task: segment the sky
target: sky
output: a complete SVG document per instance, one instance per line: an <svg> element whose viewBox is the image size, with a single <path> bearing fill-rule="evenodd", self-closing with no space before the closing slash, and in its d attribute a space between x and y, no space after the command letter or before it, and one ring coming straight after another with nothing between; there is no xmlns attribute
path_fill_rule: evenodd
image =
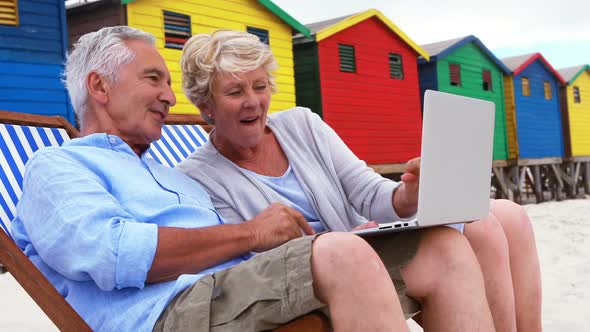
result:
<svg viewBox="0 0 590 332"><path fill-rule="evenodd" d="M279 6L301 23L306 24L360 12L372 8L379 10L419 45L475 34L498 58L529 53L540 52L557 69L590 63L590 0L497 0L491 1L469 0L424 0L418 1L402 0L272 0Z"/></svg>

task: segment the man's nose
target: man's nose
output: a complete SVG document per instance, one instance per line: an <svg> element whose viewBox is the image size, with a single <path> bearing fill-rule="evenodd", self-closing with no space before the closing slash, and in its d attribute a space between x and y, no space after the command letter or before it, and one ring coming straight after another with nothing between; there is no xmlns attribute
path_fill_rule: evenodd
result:
<svg viewBox="0 0 590 332"><path fill-rule="evenodd" d="M171 86L167 84L165 84L164 90L161 94L160 96L160 100L169 104L169 106L174 106L176 103L176 99L175 94Z"/></svg>

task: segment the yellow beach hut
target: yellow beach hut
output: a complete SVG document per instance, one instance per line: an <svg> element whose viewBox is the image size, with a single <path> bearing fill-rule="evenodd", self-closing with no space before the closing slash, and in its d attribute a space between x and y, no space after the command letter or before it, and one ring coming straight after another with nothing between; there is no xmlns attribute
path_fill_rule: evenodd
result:
<svg viewBox="0 0 590 332"><path fill-rule="evenodd" d="M156 45L165 59L172 76L173 88L177 98L177 105L170 110L174 113L194 113L199 112L182 93L180 67L179 63L184 42L192 35L200 33L208 33L220 29L229 29L247 31L256 35L271 47L280 68L275 73L278 91L273 97L269 112L284 110L295 106L295 88L292 43L292 35L297 32L311 37L309 30L270 0L196 0L174 1L150 0L101 0L89 3L83 2L68 7L67 12L70 46L82 35L105 26L126 25L151 33L157 38Z"/></svg>
<svg viewBox="0 0 590 332"><path fill-rule="evenodd" d="M567 68L560 69L559 72L567 83L560 89L564 134L565 152L568 165L567 169L579 189L584 188L586 193L590 194L590 65L586 64ZM572 188L572 195L576 193L576 185Z"/></svg>
<svg viewBox="0 0 590 332"><path fill-rule="evenodd" d="M582 65L573 67L558 70L567 84L561 89L562 97L562 112L568 117L567 122L564 127L569 126L569 133L564 131L564 139L566 142L566 155L574 157L586 156L590 156L590 65Z"/></svg>

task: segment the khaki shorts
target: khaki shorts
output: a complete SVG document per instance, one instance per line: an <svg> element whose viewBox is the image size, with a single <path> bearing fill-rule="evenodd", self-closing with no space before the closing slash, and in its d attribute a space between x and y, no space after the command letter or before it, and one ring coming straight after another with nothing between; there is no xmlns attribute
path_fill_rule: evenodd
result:
<svg viewBox="0 0 590 332"><path fill-rule="evenodd" d="M296 318L318 309L329 315L326 305L317 300L314 295L311 271L311 245L316 236L309 236L290 241L279 247L254 257L250 260L225 270L203 277L195 284L179 294L167 307L155 325L154 331L257 331L274 329ZM401 276L400 269L412 259L416 252L419 240L419 232L409 231L373 238L368 241L379 254L388 269L407 318L419 309L418 303L405 295L405 284Z"/></svg>

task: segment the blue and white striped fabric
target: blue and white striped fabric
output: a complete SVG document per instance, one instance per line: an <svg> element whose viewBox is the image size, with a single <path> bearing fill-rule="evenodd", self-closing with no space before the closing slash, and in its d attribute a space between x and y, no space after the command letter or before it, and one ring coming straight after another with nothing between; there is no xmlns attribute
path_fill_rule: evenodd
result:
<svg viewBox="0 0 590 332"><path fill-rule="evenodd" d="M10 235L10 231L11 221L14 217L16 206L22 192L22 183L25 169L24 166L32 154L40 148L51 146L59 146L65 141L70 139L65 129L22 126L16 125L0 124L0 197L1 195L0 203L1 207L0 212L0 228Z"/></svg>
<svg viewBox="0 0 590 332"><path fill-rule="evenodd" d="M147 152L147 156L166 166L173 167L186 158L200 146L202 146L208 139L208 134L200 125L165 125L162 130L162 134L160 140L153 142L150 148Z"/></svg>

